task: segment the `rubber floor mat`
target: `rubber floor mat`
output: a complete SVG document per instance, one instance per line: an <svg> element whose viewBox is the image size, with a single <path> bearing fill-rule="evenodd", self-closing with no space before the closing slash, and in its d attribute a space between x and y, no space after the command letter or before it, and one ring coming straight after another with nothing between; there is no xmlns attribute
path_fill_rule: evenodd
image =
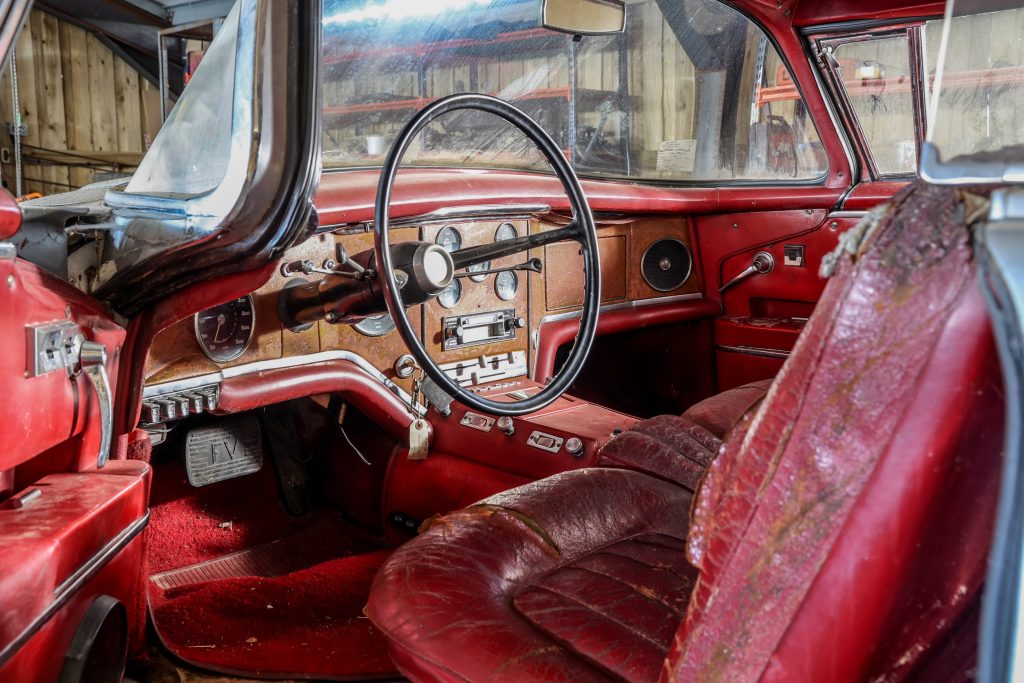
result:
<svg viewBox="0 0 1024 683"><path fill-rule="evenodd" d="M149 608L156 632L167 651L188 664L232 675L269 678L307 678L334 680L394 678L397 674L387 654L383 637L363 614L373 577L391 550L373 550L334 515L301 532L279 540L186 567L162 572L150 577Z"/></svg>

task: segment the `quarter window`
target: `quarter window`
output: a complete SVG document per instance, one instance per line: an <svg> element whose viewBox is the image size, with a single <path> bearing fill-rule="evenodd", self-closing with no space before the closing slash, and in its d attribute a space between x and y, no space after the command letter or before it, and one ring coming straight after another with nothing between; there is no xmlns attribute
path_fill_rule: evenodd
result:
<svg viewBox="0 0 1024 683"><path fill-rule="evenodd" d="M878 37L835 45L830 49L833 62L879 176L913 175L916 171L918 154L915 121L913 83L908 35L904 33L898 36Z"/></svg>

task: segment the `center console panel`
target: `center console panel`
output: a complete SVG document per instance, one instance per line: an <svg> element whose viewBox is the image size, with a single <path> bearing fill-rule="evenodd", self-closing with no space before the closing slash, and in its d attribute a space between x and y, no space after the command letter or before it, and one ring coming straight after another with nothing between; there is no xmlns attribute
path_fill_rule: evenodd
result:
<svg viewBox="0 0 1024 683"><path fill-rule="evenodd" d="M564 394L548 407L531 415L501 419L478 413L453 402L449 416L441 416L432 410L430 416L434 438L430 455L425 460L410 460L404 449L393 457L386 478L383 502L384 514L397 541L406 538L393 519L414 520L413 528L431 516L462 508L501 491L565 471L595 466L597 452L617 431L626 429L637 422L637 418ZM487 398L500 401L516 400L540 392L542 384L523 378L494 383L472 390Z"/></svg>

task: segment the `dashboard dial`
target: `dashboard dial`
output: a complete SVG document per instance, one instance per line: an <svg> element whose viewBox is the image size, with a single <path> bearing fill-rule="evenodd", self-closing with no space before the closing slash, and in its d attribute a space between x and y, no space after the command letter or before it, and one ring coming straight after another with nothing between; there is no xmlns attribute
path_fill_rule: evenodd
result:
<svg viewBox="0 0 1024 683"><path fill-rule="evenodd" d="M453 308L461 301L462 295L462 285L460 279L453 279L451 283L443 290L440 293L437 298L438 302L445 308Z"/></svg>
<svg viewBox="0 0 1024 683"><path fill-rule="evenodd" d="M462 244L462 238L460 233L454 226L446 226L438 233L434 242L449 252L455 251L461 248Z"/></svg>
<svg viewBox="0 0 1024 683"><path fill-rule="evenodd" d="M475 266L469 266L466 270L470 273L477 273L481 271L487 271L491 269L491 262L487 260L487 262L474 265ZM486 274L478 274L474 275L470 275L469 279L474 282L479 283L485 280L487 276Z"/></svg>
<svg viewBox="0 0 1024 683"><path fill-rule="evenodd" d="M495 241L498 242L518 238L518 231L514 224L506 222L499 226L495 234Z"/></svg>
<svg viewBox="0 0 1024 683"><path fill-rule="evenodd" d="M504 271L496 275L495 282L495 291L498 297L505 302L514 299L518 291L519 283L517 274L512 271Z"/></svg>
<svg viewBox="0 0 1024 683"><path fill-rule="evenodd" d="M368 317L352 326L362 334L372 337L378 337L386 335L395 329L395 323L388 313Z"/></svg>
<svg viewBox="0 0 1024 683"><path fill-rule="evenodd" d="M222 363L236 359L242 355L248 347L254 335L254 311L253 300L250 294L229 302L203 311L195 315L195 334L200 347L206 356L215 362Z"/></svg>

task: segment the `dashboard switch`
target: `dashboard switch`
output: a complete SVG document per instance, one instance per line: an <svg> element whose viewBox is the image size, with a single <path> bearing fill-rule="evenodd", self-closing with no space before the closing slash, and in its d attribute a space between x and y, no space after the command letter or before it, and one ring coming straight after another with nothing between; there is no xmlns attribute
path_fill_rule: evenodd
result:
<svg viewBox="0 0 1024 683"><path fill-rule="evenodd" d="M527 444L533 447L550 452L555 453L560 451L563 443L563 439L555 436L538 431L533 431L527 441Z"/></svg>
<svg viewBox="0 0 1024 683"><path fill-rule="evenodd" d="M467 412L460 421L461 425L480 431L485 432L491 431L495 421L493 418L488 417L471 412Z"/></svg>
<svg viewBox="0 0 1024 683"><path fill-rule="evenodd" d="M565 443L566 450L572 455L578 457L582 455L583 451L583 441L577 437L572 437L567 439Z"/></svg>

